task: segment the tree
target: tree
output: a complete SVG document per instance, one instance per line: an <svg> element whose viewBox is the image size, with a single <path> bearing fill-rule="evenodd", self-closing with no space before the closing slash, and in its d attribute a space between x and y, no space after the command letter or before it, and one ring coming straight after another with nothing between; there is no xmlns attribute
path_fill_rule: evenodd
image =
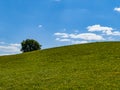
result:
<svg viewBox="0 0 120 90"><path fill-rule="evenodd" d="M28 52L32 51L39 50L41 49L41 45L36 41L32 39L25 39L27 40L23 40L21 43L21 51L24 52Z"/></svg>

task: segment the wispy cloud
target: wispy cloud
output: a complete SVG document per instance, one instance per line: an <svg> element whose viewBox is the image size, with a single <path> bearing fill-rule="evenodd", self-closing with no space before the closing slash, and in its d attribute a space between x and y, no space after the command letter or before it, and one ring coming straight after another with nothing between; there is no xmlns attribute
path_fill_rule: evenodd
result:
<svg viewBox="0 0 120 90"><path fill-rule="evenodd" d="M66 42L70 42L72 40L70 39L60 38L56 38L57 41Z"/></svg>
<svg viewBox="0 0 120 90"><path fill-rule="evenodd" d="M104 38L102 36L94 34L95 33L84 33L78 34L70 33L72 34L67 33L63 33L57 32L59 33L55 33L54 35L60 37L58 38L62 38L66 39L67 38L72 39L76 39L89 40L104 40Z"/></svg>
<svg viewBox="0 0 120 90"><path fill-rule="evenodd" d="M75 40L70 41L73 43L71 44L81 44L88 43L88 41L85 41Z"/></svg>
<svg viewBox="0 0 120 90"><path fill-rule="evenodd" d="M59 36L62 38L68 38L70 36L66 33L62 33L58 32L56 33L54 33L54 35Z"/></svg>
<svg viewBox="0 0 120 90"><path fill-rule="evenodd" d="M38 24L38 28L42 28L44 26L40 24L39 26Z"/></svg>
<svg viewBox="0 0 120 90"><path fill-rule="evenodd" d="M93 33L82 33L80 34L69 34L70 38L77 39L90 40L103 40L105 39L101 36Z"/></svg>
<svg viewBox="0 0 120 90"><path fill-rule="evenodd" d="M86 41L82 40L84 41L71 39L69 38L70 39L64 38L59 38L61 37L57 38L56 37L56 41L63 42L68 42L72 44L79 44L88 43L88 41Z"/></svg>
<svg viewBox="0 0 120 90"><path fill-rule="evenodd" d="M114 11L120 12L120 7L116 7L115 9L114 7Z"/></svg>
<svg viewBox="0 0 120 90"><path fill-rule="evenodd" d="M0 42L0 44L5 44L5 42Z"/></svg>
<svg viewBox="0 0 120 90"><path fill-rule="evenodd" d="M106 40L100 35L99 35L92 33L76 33L78 34L74 33L62 33L58 32L53 34L57 37L56 40L62 42L68 42L72 44L85 43L87 43L91 41L97 41Z"/></svg>

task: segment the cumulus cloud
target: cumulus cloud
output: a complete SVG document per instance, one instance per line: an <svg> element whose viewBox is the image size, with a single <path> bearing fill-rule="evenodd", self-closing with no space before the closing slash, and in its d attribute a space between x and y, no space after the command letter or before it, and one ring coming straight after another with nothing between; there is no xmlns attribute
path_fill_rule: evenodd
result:
<svg viewBox="0 0 120 90"><path fill-rule="evenodd" d="M99 25L95 25L89 26L87 28L89 32L94 32L99 31L100 33L100 31L105 34L107 35L111 35L118 36L120 35L120 32L118 31L113 31L114 29L112 27L102 26L98 24Z"/></svg>
<svg viewBox="0 0 120 90"><path fill-rule="evenodd" d="M0 44L0 55L7 55L14 54L21 53L20 50L20 44L15 44L17 43L13 44L8 44L4 43L6 44Z"/></svg>
<svg viewBox="0 0 120 90"><path fill-rule="evenodd" d="M99 25L95 25L89 26L87 27L88 31L93 32L98 31L102 31L104 33L108 34L108 35L112 33L113 28L104 26L102 26L98 24Z"/></svg>
<svg viewBox="0 0 120 90"><path fill-rule="evenodd" d="M114 7L114 11L120 12L120 7L116 7L115 9Z"/></svg>
<svg viewBox="0 0 120 90"><path fill-rule="evenodd" d="M59 32L53 34L56 36L56 40L62 42L68 42L72 44L85 43L97 41L105 41L114 40L116 38L118 39L120 35L120 31L118 31L114 29L111 27L105 26L101 26L100 24L97 24L89 26L87 28L87 33L79 33L79 30L76 31L75 29L74 33L67 33L63 32L65 33Z"/></svg>
<svg viewBox="0 0 120 90"><path fill-rule="evenodd" d="M99 25L95 25L89 26L87 27L88 31L112 31L113 29L114 28L103 26L102 26L98 24Z"/></svg>

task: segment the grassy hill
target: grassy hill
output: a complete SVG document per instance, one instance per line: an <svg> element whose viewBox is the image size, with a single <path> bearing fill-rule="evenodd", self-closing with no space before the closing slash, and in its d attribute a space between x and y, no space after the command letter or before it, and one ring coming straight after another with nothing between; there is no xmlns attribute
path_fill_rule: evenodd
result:
<svg viewBox="0 0 120 90"><path fill-rule="evenodd" d="M0 59L0 90L120 90L120 42L103 42L101 43L91 43L87 44L75 45L61 47L31 52L17 55L5 56L1 56Z"/></svg>

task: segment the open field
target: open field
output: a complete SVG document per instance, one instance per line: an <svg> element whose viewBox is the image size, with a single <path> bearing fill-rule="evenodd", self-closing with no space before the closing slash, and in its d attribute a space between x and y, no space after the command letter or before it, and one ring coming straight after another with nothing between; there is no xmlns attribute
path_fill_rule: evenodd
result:
<svg viewBox="0 0 120 90"><path fill-rule="evenodd" d="M5 56L1 56L0 59L0 90L120 90L120 42L102 42L100 43L93 43L76 45L66 46L62 47L54 48L38 51L31 52L17 55Z"/></svg>

